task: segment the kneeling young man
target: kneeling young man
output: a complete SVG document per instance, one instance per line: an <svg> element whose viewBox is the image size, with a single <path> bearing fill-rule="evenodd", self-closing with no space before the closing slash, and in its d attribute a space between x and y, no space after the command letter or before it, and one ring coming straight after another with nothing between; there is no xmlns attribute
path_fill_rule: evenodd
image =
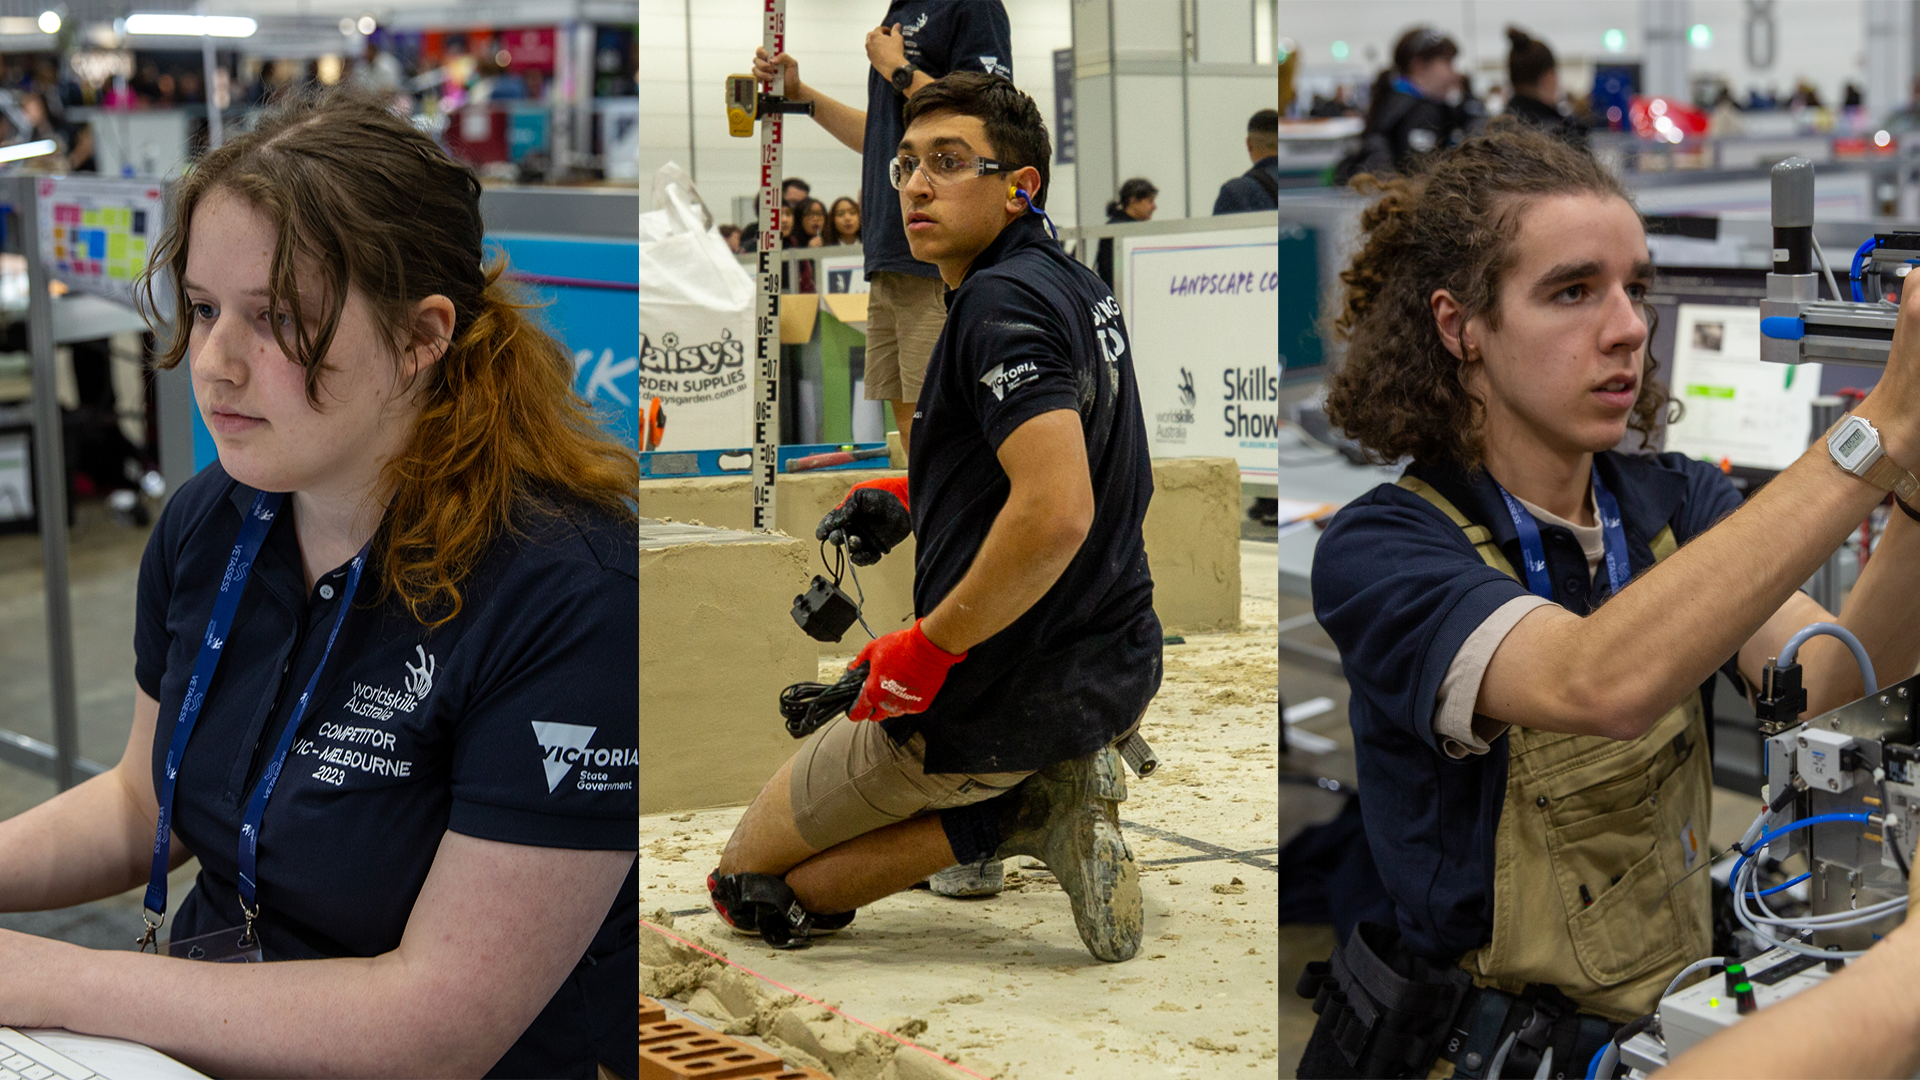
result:
<svg viewBox="0 0 1920 1080"><path fill-rule="evenodd" d="M821 537L842 532L855 563L871 564L912 531L917 538L914 626L871 641L855 663L869 665L864 686L849 714L819 729L772 779L741 820L710 883L716 908L731 925L785 945L848 923L854 909L945 869L1023 854L1043 858L1068 894L1082 940L1096 957L1114 962L1132 957L1142 933L1138 877L1116 817L1124 786L1113 744L1134 729L1161 681L1161 637L1140 527L1153 489L1144 424L1118 304L1095 274L1060 251L1043 226L1050 145L1038 108L1005 78L957 72L922 88L905 106L905 130L890 170L914 257L940 267L949 313L918 402L908 479L863 483L821 523Z"/></svg>

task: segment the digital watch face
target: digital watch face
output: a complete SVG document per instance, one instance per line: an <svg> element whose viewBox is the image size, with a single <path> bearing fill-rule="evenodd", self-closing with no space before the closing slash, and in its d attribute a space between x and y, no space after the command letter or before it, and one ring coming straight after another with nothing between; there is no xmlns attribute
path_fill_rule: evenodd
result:
<svg viewBox="0 0 1920 1080"><path fill-rule="evenodd" d="M1856 449L1866 440L1866 432L1856 426L1843 441L1838 449L1837 453L1841 458L1850 462Z"/></svg>

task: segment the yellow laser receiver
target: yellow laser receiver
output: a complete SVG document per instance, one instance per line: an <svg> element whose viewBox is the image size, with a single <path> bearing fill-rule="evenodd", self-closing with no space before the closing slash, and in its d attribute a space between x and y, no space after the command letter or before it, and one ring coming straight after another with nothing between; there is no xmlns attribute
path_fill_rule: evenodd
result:
<svg viewBox="0 0 1920 1080"><path fill-rule="evenodd" d="M788 114L813 115L813 102L797 102L760 93L758 81L752 75L729 75L726 82L726 104L729 132L733 137L748 137L753 134L755 122L771 114Z"/></svg>
<svg viewBox="0 0 1920 1080"><path fill-rule="evenodd" d="M750 75L729 75L726 81L726 106L729 132L732 137L750 137L753 133L753 126L758 117L759 94L757 81Z"/></svg>

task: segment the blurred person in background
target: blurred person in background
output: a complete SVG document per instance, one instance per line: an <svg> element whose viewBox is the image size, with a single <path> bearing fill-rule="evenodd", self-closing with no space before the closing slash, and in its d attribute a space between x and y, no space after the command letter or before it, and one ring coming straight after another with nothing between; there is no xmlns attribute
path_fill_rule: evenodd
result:
<svg viewBox="0 0 1920 1080"><path fill-rule="evenodd" d="M727 244L730 250L736 254L742 253L740 242L741 230L738 226L727 224L718 227L719 234Z"/></svg>
<svg viewBox="0 0 1920 1080"><path fill-rule="evenodd" d="M1577 146L1585 147L1589 142L1586 126L1573 119L1562 105L1556 58L1547 44L1530 36L1516 27L1509 26L1506 31L1510 42L1508 67L1512 96L1505 111L1523 121Z"/></svg>
<svg viewBox="0 0 1920 1080"><path fill-rule="evenodd" d="M837 245L850 245L860 243L861 223L861 210L859 200L844 195L833 202L829 214L830 226L825 243Z"/></svg>
<svg viewBox="0 0 1920 1080"><path fill-rule="evenodd" d="M782 236L783 248L818 248L824 246L827 215L825 207L819 200L809 198L802 201L793 211L791 229ZM783 279L793 281L793 287L787 291L799 293L816 293L815 276L816 263L812 259L784 264L795 269L791 278L783 271Z"/></svg>
<svg viewBox="0 0 1920 1080"><path fill-rule="evenodd" d="M1464 80L1453 64L1459 50L1455 41L1433 27L1418 27L1403 34L1394 47L1392 66L1382 71L1373 84L1361 146L1336 165L1335 180L1342 185L1363 173L1383 174L1407 171L1421 155L1456 144L1466 136L1473 112L1465 107Z"/></svg>
<svg viewBox="0 0 1920 1080"><path fill-rule="evenodd" d="M1247 153L1254 164L1247 172L1224 183L1217 196L1212 213L1216 215L1276 209L1279 184L1278 153L1278 112L1271 109L1261 109L1249 119L1246 140Z"/></svg>
<svg viewBox="0 0 1920 1080"><path fill-rule="evenodd" d="M784 180L782 186L782 204L790 212L810 197L810 186L806 180L795 177ZM752 251L756 249L759 236L759 224L756 218L741 228L740 247L742 251ZM791 230L792 221L783 222L783 234Z"/></svg>
<svg viewBox="0 0 1920 1080"><path fill-rule="evenodd" d="M1106 207L1108 225L1150 220L1156 209L1157 189L1149 179L1137 177L1128 180L1121 185L1116 199L1109 202ZM1100 239L1096 261L1096 270L1101 279L1112 289L1112 264L1113 238Z"/></svg>

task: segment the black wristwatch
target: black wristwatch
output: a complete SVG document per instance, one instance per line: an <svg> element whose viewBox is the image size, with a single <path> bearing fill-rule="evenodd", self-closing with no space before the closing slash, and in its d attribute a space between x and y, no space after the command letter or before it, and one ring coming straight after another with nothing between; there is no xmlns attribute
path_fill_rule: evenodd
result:
<svg viewBox="0 0 1920 1080"><path fill-rule="evenodd" d="M903 95L908 94L912 86L914 74L920 70L909 60L894 71L889 80L894 88Z"/></svg>

